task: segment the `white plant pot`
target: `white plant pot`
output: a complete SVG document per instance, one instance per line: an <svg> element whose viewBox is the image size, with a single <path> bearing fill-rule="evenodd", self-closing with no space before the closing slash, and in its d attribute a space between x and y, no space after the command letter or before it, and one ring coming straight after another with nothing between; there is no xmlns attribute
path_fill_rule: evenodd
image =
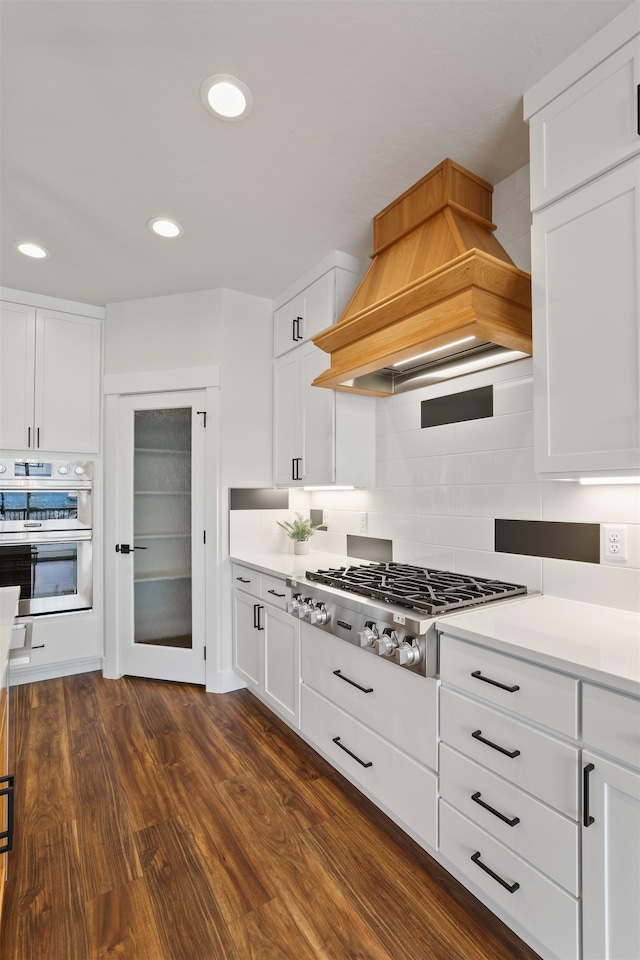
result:
<svg viewBox="0 0 640 960"><path fill-rule="evenodd" d="M309 553L309 540L302 541L298 540L294 540L294 554L299 555L305 555Z"/></svg>

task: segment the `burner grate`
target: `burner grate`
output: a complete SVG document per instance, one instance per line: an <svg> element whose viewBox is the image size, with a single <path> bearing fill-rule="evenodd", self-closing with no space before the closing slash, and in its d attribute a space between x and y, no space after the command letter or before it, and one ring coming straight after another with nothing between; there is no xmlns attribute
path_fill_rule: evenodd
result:
<svg viewBox="0 0 640 960"><path fill-rule="evenodd" d="M416 612L432 615L508 597L526 594L527 590L525 586L494 580L392 562L375 564L337 567L306 573L306 579L385 603L400 605Z"/></svg>

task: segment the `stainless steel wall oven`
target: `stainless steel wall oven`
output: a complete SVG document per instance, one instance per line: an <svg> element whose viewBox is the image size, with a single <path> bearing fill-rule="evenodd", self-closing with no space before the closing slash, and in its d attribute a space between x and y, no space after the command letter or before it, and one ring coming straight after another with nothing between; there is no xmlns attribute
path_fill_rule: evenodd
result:
<svg viewBox="0 0 640 960"><path fill-rule="evenodd" d="M33 616L89 609L92 605L93 585L93 532L92 513L93 463L89 461L0 460L0 586L18 585L20 589L18 616Z"/></svg>

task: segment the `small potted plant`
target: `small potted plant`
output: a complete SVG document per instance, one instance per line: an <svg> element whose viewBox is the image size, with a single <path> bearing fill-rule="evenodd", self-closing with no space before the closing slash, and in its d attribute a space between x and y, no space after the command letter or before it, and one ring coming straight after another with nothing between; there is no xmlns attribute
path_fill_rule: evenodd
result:
<svg viewBox="0 0 640 960"><path fill-rule="evenodd" d="M309 518L304 518L300 512L295 514L296 519L292 522L288 521L281 522L277 521L278 525L284 529L287 535L294 543L294 554L307 554L309 551L309 539L313 535L320 525L314 525Z"/></svg>

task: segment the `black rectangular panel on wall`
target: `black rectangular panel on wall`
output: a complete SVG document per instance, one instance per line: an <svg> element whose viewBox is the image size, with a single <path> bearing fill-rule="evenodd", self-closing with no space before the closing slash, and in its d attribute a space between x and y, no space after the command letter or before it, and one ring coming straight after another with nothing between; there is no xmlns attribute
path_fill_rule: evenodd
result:
<svg viewBox="0 0 640 960"><path fill-rule="evenodd" d="M259 488L230 488L229 495L229 510L244 510L289 509L289 491L285 489Z"/></svg>
<svg viewBox="0 0 640 960"><path fill-rule="evenodd" d="M387 562L392 560L392 540L362 536L347 535L347 556L377 562Z"/></svg>
<svg viewBox="0 0 640 960"><path fill-rule="evenodd" d="M471 420L493 417L493 384L483 387L446 396L421 401L421 428Z"/></svg>
<svg viewBox="0 0 640 960"><path fill-rule="evenodd" d="M495 552L527 555L555 559L560 559L594 563L600 563L600 524L570 522L507 520L495 519Z"/></svg>

